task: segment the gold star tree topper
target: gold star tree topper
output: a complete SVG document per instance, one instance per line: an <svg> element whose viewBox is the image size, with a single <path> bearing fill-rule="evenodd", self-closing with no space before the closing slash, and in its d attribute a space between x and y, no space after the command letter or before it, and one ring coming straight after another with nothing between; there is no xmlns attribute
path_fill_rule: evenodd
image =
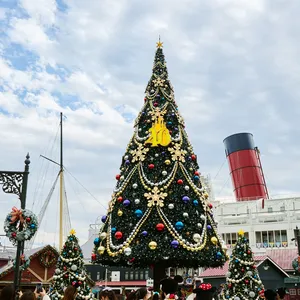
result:
<svg viewBox="0 0 300 300"><path fill-rule="evenodd" d="M160 37L159 35L159 40L156 44L158 49L159 48L162 48L163 46L163 42L161 42Z"/></svg>
<svg viewBox="0 0 300 300"><path fill-rule="evenodd" d="M76 233L76 232L73 228L70 232L70 235L75 235Z"/></svg>
<svg viewBox="0 0 300 300"><path fill-rule="evenodd" d="M244 231L241 229L238 233L238 235L243 236L244 236Z"/></svg>

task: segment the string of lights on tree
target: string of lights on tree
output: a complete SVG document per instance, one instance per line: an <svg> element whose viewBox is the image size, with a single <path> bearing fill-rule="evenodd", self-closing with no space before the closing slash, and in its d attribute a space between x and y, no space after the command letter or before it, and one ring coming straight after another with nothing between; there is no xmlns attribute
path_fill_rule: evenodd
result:
<svg viewBox="0 0 300 300"><path fill-rule="evenodd" d="M238 241L233 249L229 264L229 270L226 276L226 284L225 284L221 294L221 299L226 300L247 300L251 299L255 300L264 299L264 287L260 279L254 260L252 251L249 245L249 241L244 237L244 232L242 229L238 234Z"/></svg>
<svg viewBox="0 0 300 300"><path fill-rule="evenodd" d="M225 244L218 234L212 205L209 201L209 196L201 182L197 158L186 134L184 121L179 112L175 101L173 88L168 78L168 73L162 47L160 40L157 44L152 76L147 86L144 101L144 105L135 122L133 135L126 149L119 172L116 176L117 183L108 208L107 214L101 218L104 224L98 237L94 242L95 246L92 256L92 261L96 263L124 265L130 265L134 267L145 267L161 261L167 261L172 265L218 267L224 265L227 258Z"/></svg>

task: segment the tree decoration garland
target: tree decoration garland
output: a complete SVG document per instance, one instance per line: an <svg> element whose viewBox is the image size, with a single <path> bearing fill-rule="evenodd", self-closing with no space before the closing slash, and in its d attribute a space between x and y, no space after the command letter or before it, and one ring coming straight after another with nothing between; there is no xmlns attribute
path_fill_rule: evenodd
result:
<svg viewBox="0 0 300 300"><path fill-rule="evenodd" d="M39 261L42 266L46 268L49 268L56 264L57 260L57 256L52 251L48 250L44 252L39 256Z"/></svg>
<svg viewBox="0 0 300 300"><path fill-rule="evenodd" d="M30 258L23 254L20 257L20 271L24 271L24 270L28 269L28 268L30 265ZM16 266L16 258L13 263L14 269Z"/></svg>
<svg viewBox="0 0 300 300"><path fill-rule="evenodd" d="M15 245L19 241L23 241L30 240L38 229L38 223L37 218L35 214L29 210L25 209L18 209L15 207L13 207L11 212L7 216L4 223L4 230L7 236L11 242Z"/></svg>

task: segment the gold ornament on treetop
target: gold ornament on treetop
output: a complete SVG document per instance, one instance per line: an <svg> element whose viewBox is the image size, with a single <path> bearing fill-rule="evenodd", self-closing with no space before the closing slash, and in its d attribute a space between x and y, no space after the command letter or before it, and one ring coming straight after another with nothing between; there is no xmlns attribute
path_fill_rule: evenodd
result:
<svg viewBox="0 0 300 300"><path fill-rule="evenodd" d="M155 241L151 241L148 246L150 246L148 247L152 250L155 250L157 247L157 243Z"/></svg>

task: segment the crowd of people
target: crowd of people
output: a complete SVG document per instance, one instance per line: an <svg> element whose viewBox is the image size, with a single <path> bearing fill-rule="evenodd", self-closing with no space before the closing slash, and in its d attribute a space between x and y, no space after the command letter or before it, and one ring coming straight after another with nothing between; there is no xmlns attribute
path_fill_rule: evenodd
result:
<svg viewBox="0 0 300 300"><path fill-rule="evenodd" d="M176 275L174 279L167 277L161 281L161 292L153 292L146 288L141 288L130 293L125 299L127 300L183 300L179 293L180 289L179 283L181 277ZM39 290L22 292L20 291L15 292L12 285L8 285L2 289L0 296L0 300L14 300L17 292L20 300L51 300L44 289ZM192 294L186 300L218 300L218 292L216 288L211 286L209 283L203 283L194 289ZM285 288L280 288L275 291L269 289L264 292L265 300L278 300L285 299L285 297L288 293ZM99 293L99 300L118 300L114 292L111 288L106 287ZM75 300L77 295L77 288L71 285L65 289L62 300Z"/></svg>

